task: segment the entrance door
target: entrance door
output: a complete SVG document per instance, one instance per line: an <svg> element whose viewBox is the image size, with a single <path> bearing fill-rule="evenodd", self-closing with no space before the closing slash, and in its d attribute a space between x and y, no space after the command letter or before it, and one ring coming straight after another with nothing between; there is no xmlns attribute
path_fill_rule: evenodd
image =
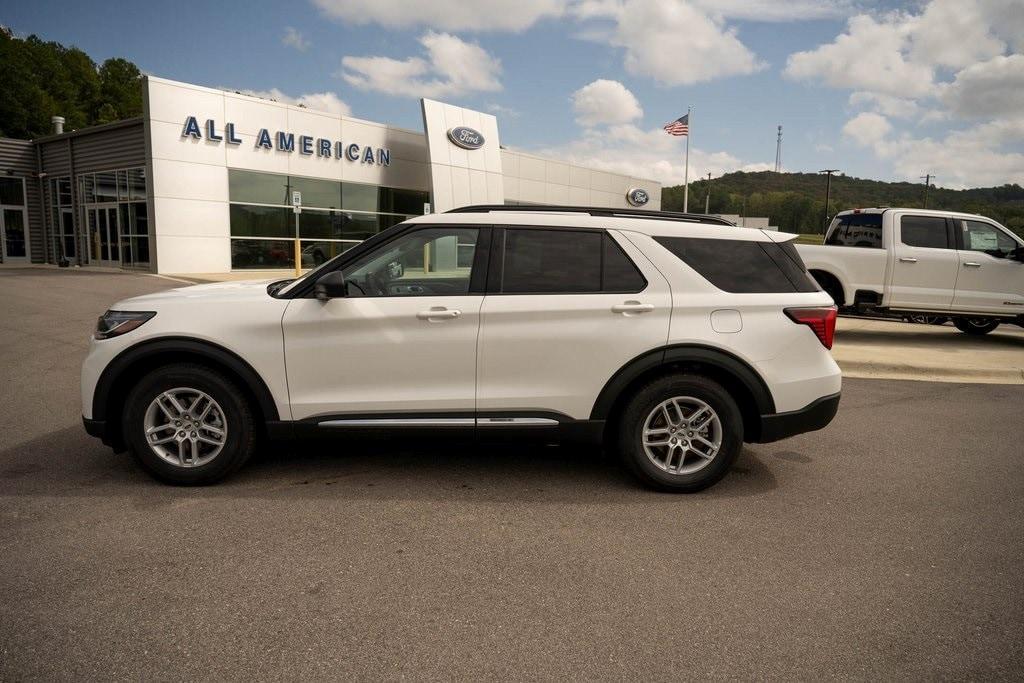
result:
<svg viewBox="0 0 1024 683"><path fill-rule="evenodd" d="M2 256L4 262L28 260L28 246L25 215L25 210L21 208L4 208L0 213L0 231L3 235L2 246Z"/></svg>
<svg viewBox="0 0 1024 683"><path fill-rule="evenodd" d="M90 262L94 265L117 267L121 266L120 257L120 232L118 211L116 205L92 207L87 210L90 235Z"/></svg>

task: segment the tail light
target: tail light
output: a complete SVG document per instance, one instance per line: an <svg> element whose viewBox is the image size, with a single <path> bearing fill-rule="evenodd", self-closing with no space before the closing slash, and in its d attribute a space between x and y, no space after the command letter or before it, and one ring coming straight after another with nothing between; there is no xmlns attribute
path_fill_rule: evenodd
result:
<svg viewBox="0 0 1024 683"><path fill-rule="evenodd" d="M796 323L809 326L821 343L827 350L832 348L837 315L837 309L834 305L829 307L795 308L788 308L784 310L785 314Z"/></svg>

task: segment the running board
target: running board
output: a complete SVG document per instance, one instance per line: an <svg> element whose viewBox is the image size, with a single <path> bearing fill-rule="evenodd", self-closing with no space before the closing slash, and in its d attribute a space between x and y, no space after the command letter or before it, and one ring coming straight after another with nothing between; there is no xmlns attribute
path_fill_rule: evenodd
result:
<svg viewBox="0 0 1024 683"><path fill-rule="evenodd" d="M547 427L559 425L559 421L550 418L530 417L485 417L483 418L376 418L332 419L319 422L317 427L328 428L365 428L369 427L386 428L419 427Z"/></svg>

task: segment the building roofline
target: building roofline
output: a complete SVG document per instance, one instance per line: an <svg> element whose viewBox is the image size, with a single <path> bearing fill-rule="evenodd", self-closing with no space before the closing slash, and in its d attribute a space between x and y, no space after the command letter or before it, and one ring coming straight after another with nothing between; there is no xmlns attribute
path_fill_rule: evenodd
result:
<svg viewBox="0 0 1024 683"><path fill-rule="evenodd" d="M144 118L140 116L104 124L96 125L59 134L53 134L41 137L34 138L29 142L36 143L49 142L99 133L140 125L144 124Z"/></svg>

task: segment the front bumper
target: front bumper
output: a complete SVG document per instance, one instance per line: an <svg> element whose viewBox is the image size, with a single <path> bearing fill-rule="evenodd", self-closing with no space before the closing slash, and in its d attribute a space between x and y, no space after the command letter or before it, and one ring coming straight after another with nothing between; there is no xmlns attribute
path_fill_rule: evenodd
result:
<svg viewBox="0 0 1024 683"><path fill-rule="evenodd" d="M837 412L841 394L837 393L819 398L801 409L786 412L760 416L761 427L759 437L755 441L759 443L773 442L799 434L822 429L830 423Z"/></svg>

